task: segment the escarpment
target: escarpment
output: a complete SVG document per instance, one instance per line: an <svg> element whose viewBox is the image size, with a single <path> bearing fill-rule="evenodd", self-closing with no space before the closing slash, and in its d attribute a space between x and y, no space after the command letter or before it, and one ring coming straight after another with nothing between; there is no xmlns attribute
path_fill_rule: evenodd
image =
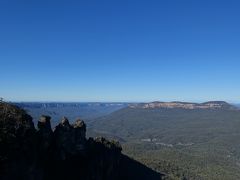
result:
<svg viewBox="0 0 240 180"><path fill-rule="evenodd" d="M61 180L65 179L72 180L107 180L130 179L161 179L161 175L127 157L121 153L121 147L119 143L114 141L109 141L104 138L86 138L86 125L82 120L78 119L74 124L70 124L68 119L65 116L56 127L52 129L50 116L41 116L37 124L37 128L35 128L31 117L23 110L13 105L1 101L0 106L0 179L3 180Z"/></svg>

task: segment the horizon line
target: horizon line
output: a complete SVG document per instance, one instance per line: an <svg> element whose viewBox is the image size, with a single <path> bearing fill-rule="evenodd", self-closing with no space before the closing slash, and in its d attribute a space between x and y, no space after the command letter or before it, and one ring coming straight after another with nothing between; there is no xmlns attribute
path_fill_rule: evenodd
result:
<svg viewBox="0 0 240 180"><path fill-rule="evenodd" d="M177 102L194 103L198 103L215 102L226 102L230 104L240 104L240 102L233 101L219 100L215 100L199 101L181 101L177 100L167 101L161 101L157 100L151 101L53 101L55 100L49 101L44 101L38 100L40 101L35 100L31 101L20 101L16 100L18 101L6 101L4 102L17 103L115 103L113 104L122 103L144 103L161 102Z"/></svg>

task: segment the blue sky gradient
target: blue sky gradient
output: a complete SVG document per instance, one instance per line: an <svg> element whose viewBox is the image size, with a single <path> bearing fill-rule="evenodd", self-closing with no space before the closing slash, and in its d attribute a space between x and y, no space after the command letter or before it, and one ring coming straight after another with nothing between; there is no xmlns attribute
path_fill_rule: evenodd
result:
<svg viewBox="0 0 240 180"><path fill-rule="evenodd" d="M75 0L56 1L2 0L0 4L0 96L11 101L152 101L156 100L169 101L173 100L190 101L223 100L234 102L240 102L240 19L240 2L236 0L204 0L200 1L172 0L167 1L157 0L113 0L105 1L93 0L89 1Z"/></svg>

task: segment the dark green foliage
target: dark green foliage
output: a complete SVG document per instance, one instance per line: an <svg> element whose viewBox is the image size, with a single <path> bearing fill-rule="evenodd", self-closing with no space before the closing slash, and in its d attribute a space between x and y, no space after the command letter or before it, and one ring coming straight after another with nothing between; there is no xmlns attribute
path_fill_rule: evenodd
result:
<svg viewBox="0 0 240 180"><path fill-rule="evenodd" d="M229 110L223 109L219 110L199 109L192 110L178 109L171 109L155 108L151 109L133 108L125 108L109 115L95 120L91 127L99 133L103 132L109 135L123 138L126 143L123 146L123 152L132 157L142 162L152 168L161 172L168 173L170 177L177 179L185 177L192 179L217 179L224 179L231 180L240 179L240 111L236 110Z"/></svg>

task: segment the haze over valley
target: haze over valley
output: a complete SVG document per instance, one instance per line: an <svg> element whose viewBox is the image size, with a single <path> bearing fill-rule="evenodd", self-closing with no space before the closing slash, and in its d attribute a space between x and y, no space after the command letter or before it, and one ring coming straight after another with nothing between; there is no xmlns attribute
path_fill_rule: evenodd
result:
<svg viewBox="0 0 240 180"><path fill-rule="evenodd" d="M162 102L157 101L149 103L17 103L18 106L23 107L29 112L32 117L38 117L43 113L52 115L52 124L56 125L59 120L64 114L69 117L71 123L78 117L87 122L88 136L93 137L101 136L118 141L122 144L123 149L123 153L141 162L147 166L159 172L168 174L168 176L176 179L185 177L188 179L238 179L240 166L240 109L236 106L223 101L212 101L201 103L177 102ZM35 123L39 120L34 118Z"/></svg>

